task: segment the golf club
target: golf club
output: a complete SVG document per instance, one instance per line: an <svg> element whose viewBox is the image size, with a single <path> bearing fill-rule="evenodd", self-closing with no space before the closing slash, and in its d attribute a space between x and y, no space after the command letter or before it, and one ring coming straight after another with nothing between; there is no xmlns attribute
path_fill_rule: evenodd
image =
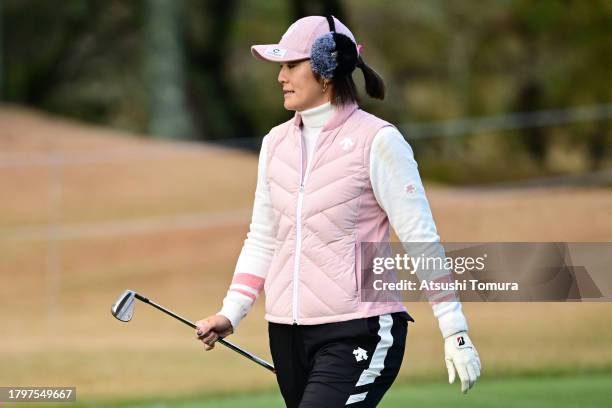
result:
<svg viewBox="0 0 612 408"><path fill-rule="evenodd" d="M198 329L196 325L190 321L159 305L134 291L130 290L126 290L117 300L112 306L111 311L112 315L119 320L125 322L129 322L133 317L135 305L135 299L142 301L173 317L194 329ZM216 341L264 367L274 373L275 373L274 366L266 361L221 338Z"/></svg>

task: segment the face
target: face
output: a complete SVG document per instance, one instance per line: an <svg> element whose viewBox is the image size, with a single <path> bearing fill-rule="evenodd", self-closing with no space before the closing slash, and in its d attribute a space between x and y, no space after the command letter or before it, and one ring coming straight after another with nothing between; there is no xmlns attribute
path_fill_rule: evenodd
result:
<svg viewBox="0 0 612 408"><path fill-rule="evenodd" d="M323 87L323 81L319 82L312 70L309 60L280 63L280 69L278 77L278 81L281 85L284 99L284 107L288 110L301 111L315 107L330 101L331 89L331 84L329 84L325 93L322 91Z"/></svg>

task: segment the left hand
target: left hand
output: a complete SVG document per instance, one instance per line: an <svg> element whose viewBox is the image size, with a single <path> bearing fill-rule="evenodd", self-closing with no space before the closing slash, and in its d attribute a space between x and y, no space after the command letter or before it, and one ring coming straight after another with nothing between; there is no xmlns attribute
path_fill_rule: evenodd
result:
<svg viewBox="0 0 612 408"><path fill-rule="evenodd" d="M223 338L233 333L233 328L228 318L218 314L217 315L213 315L201 320L198 320L195 324L197 327L196 332L196 336L204 345L206 351L212 350L216 341L220 338Z"/></svg>
<svg viewBox="0 0 612 408"><path fill-rule="evenodd" d="M465 331L451 335L445 339L445 359L449 377L449 383L452 384L455 379L455 369L458 374L461 382L461 390L464 394L473 387L476 381L480 376L481 365L478 353L475 348L466 332Z"/></svg>

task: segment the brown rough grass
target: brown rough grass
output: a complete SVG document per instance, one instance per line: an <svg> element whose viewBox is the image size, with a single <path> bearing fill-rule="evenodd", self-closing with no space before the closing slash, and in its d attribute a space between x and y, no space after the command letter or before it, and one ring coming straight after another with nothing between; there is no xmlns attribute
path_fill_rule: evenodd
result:
<svg viewBox="0 0 612 408"><path fill-rule="evenodd" d="M273 376L221 346L205 354L190 329L144 305L138 305L134 321L126 325L110 317L109 306L126 287L136 289L194 321L218 310L248 227L248 216L224 217L201 228L172 228L125 234L77 237L55 240L44 238L44 231L55 223L99 225L111 221L163 216L170 217L188 213L221 215L231 210L251 208L256 174L256 156L208 146L190 146L148 141L111 130L79 124L12 107L0 109L0 275L3 279L0 288L0 385L77 385L81 399L96 395L120 397L275 387ZM525 189L480 191L425 185L441 237L447 241L608 241L612 236L612 192L596 188ZM463 305L470 324L470 333L482 356L484 376L510 372L591 369L612 365L611 305L605 303L467 304ZM408 305L417 322L411 326L402 377L406 379L434 377L444 382L442 340L427 303ZM230 340L270 360L261 298ZM58 169L47 163L14 164L35 154L44 159L50 152L74 160L106 153L112 157L88 163L66 163ZM17 240L10 237L27 227L43 232L42 238ZM115 152L131 150L130 154L119 158Z"/></svg>

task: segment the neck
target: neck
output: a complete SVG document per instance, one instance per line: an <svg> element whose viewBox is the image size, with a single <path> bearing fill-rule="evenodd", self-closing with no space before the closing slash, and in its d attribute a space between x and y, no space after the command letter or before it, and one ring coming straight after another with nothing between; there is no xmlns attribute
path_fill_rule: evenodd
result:
<svg viewBox="0 0 612 408"><path fill-rule="evenodd" d="M322 128L329 120L337 109L329 101L318 106L308 109L299 112L302 118L302 122L304 127L313 128Z"/></svg>

